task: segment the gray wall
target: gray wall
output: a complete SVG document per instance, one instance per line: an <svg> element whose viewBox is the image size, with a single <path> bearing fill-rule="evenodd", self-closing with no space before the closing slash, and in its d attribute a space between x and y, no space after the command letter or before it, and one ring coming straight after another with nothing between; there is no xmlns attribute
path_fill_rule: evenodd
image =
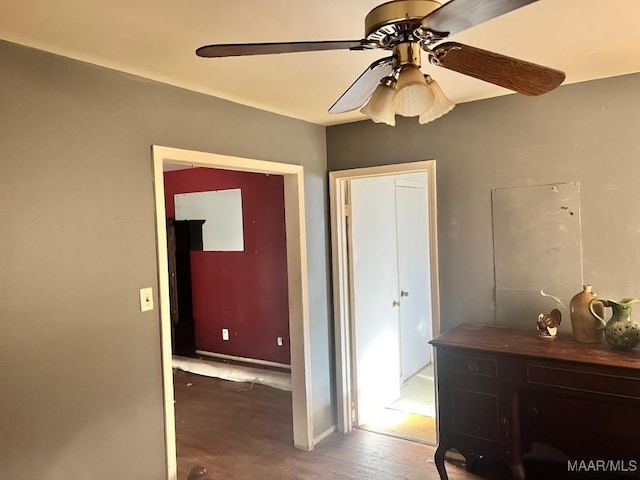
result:
<svg viewBox="0 0 640 480"><path fill-rule="evenodd" d="M317 435L333 424L330 383L326 209L326 157L325 128L0 41L0 226L0 325L0 477L15 479L162 479L165 474L159 311L139 313L138 289L150 285L158 292L151 151L153 144L305 165L312 346L314 428Z"/></svg>
<svg viewBox="0 0 640 480"><path fill-rule="evenodd" d="M491 194L493 188L572 182L580 182L584 281L593 284L596 293L613 297L640 296L640 215L637 210L640 200L640 74L564 86L542 97L533 98L514 95L459 105L445 117L423 127L414 119L400 118L395 129L367 121L327 128L328 168L334 170L433 159L437 161L438 229L442 330L463 322L490 323L495 322L494 269ZM577 283L571 290L576 293L582 289Z"/></svg>

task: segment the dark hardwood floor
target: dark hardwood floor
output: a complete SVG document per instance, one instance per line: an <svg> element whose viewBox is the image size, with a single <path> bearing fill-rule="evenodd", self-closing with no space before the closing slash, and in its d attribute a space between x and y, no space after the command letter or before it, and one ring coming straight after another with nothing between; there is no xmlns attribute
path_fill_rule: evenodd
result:
<svg viewBox="0 0 640 480"><path fill-rule="evenodd" d="M293 448L291 401L291 393L265 386L227 381L176 371L174 375L176 424L178 463L178 480L186 480L192 466L201 465L206 467L212 480L323 480L327 479L364 480L439 480L433 460L434 447L376 433L358 430L345 434L334 433L309 452ZM525 461L528 480L621 480L620 476L610 474L568 473L566 464ZM477 475L468 473L461 464L446 462L450 480L510 480L509 470L505 466L478 465ZM621 479L638 478L638 474L634 473Z"/></svg>
<svg viewBox="0 0 640 480"><path fill-rule="evenodd" d="M334 433L309 453L293 448L291 401L291 393L264 386L231 382L177 371L174 376L178 466L178 479L185 480L193 465L204 465L212 479L283 480L359 479L384 480L388 479L437 480L438 476L433 461L433 447L379 434L357 430L345 435ZM452 463L448 468L451 480L480 479Z"/></svg>

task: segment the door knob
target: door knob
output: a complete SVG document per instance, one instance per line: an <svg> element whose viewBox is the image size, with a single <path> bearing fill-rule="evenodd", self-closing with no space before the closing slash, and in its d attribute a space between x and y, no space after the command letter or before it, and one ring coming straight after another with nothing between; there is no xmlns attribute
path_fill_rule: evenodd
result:
<svg viewBox="0 0 640 480"><path fill-rule="evenodd" d="M409 292L407 291L401 290L400 295L402 297L407 297L409 296Z"/></svg>
<svg viewBox="0 0 640 480"><path fill-rule="evenodd" d="M395 307L400 306L400 302L396 300L394 300L392 304L392 307Z"/></svg>

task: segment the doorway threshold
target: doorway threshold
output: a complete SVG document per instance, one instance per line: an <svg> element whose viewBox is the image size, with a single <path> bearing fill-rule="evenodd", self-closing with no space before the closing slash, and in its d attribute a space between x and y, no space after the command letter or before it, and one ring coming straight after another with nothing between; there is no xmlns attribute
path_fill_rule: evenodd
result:
<svg viewBox="0 0 640 480"><path fill-rule="evenodd" d="M374 414L369 422L360 426L361 429L434 446L437 444L436 433L436 422L433 363L430 363L410 377L400 389L400 398L386 408L382 408Z"/></svg>
<svg viewBox="0 0 640 480"><path fill-rule="evenodd" d="M436 425L435 418L431 417L427 417L390 408L386 408L380 410L369 423L361 425L359 428L364 430L433 446L437 445L436 432Z"/></svg>
<svg viewBox="0 0 640 480"><path fill-rule="evenodd" d="M433 363L430 363L417 372L406 381L400 390L400 396L389 408L423 416L436 418L434 370Z"/></svg>
<svg viewBox="0 0 640 480"><path fill-rule="evenodd" d="M195 374L237 382L256 383L287 391L291 391L291 377L290 373L261 368L257 368L241 365L237 365L194 358L184 357L174 355L172 358L172 365L173 369L177 369Z"/></svg>

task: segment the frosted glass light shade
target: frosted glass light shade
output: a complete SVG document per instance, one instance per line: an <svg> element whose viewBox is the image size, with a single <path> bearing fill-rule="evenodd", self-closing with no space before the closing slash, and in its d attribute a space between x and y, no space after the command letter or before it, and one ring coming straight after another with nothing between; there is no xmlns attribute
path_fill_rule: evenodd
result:
<svg viewBox="0 0 640 480"><path fill-rule="evenodd" d="M393 99L395 91L392 85L379 84L376 88L373 94L367 103L359 111L376 123L384 123L391 126L395 126L395 114L393 106Z"/></svg>
<svg viewBox="0 0 640 480"><path fill-rule="evenodd" d="M426 76L426 83L433 93L434 99L432 106L420 115L419 120L419 124L425 124L438 118L439 118L452 110L456 106L444 93L436 81L429 76Z"/></svg>
<svg viewBox="0 0 640 480"><path fill-rule="evenodd" d="M433 102L434 98L434 94L427 85L425 78L419 69L414 65L408 65L402 69L398 78L396 92L394 98L394 102L396 113L408 117L417 116L429 109Z"/></svg>

